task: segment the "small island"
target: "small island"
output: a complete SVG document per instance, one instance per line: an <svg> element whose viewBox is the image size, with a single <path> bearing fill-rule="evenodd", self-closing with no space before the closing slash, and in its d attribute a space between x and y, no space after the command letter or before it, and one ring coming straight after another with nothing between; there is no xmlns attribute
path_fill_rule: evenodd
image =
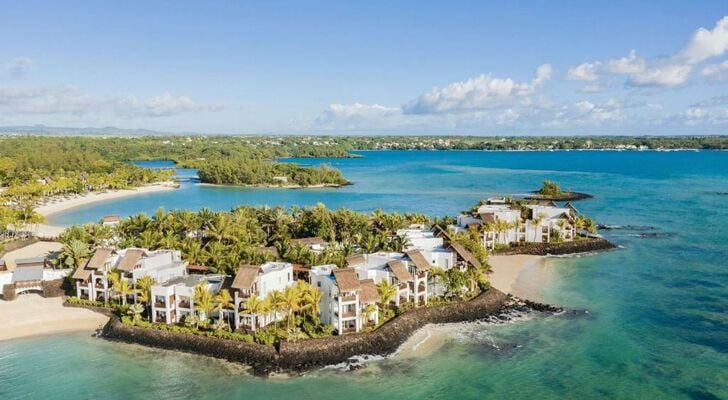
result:
<svg viewBox="0 0 728 400"><path fill-rule="evenodd" d="M208 184L232 186L255 187L304 188L339 187L350 184L344 177L340 171L327 165L313 166L303 166L293 163L272 162L250 159L217 159L201 163L198 169L198 175L202 184Z"/></svg>
<svg viewBox="0 0 728 400"><path fill-rule="evenodd" d="M540 189L525 197L526 199L531 200L563 201L577 201L592 198L593 196L585 193L575 192L568 190L563 191L558 183L548 180L544 180Z"/></svg>

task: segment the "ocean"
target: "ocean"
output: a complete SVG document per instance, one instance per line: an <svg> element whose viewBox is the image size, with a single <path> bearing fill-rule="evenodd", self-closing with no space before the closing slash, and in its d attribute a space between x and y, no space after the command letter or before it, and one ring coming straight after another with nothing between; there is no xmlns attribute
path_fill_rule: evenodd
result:
<svg viewBox="0 0 728 400"><path fill-rule="evenodd" d="M592 194L595 198L576 203L578 210L615 229L600 232L621 248L596 255L553 259L548 263L552 279L541 291L539 300L589 311L584 317L537 317L501 325L465 324L451 326L445 345L428 355L413 359L393 357L369 363L362 369L352 372L329 368L290 378L257 378L249 375L243 366L201 357L103 341L83 333L0 342L0 399L171 398L233 398L368 399L384 397L400 399L539 398L571 398L720 399L728 396L728 152L651 152L581 151L564 152L374 151L360 153L364 158L288 160L308 164L328 163L340 169L355 184L339 189L313 189L301 190L221 188L184 183L179 190L132 197L86 206L51 217L49 223L66 224L97 220L107 214L153 213L156 208L227 209L235 205L311 205L321 202L332 208L421 212L435 216L459 213L483 198L499 195L519 195L538 188L543 179L555 180L565 188Z"/></svg>

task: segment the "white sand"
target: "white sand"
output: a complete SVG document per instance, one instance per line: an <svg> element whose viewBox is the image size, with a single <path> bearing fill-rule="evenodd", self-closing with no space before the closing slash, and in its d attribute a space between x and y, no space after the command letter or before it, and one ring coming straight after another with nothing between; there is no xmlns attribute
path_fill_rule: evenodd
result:
<svg viewBox="0 0 728 400"><path fill-rule="evenodd" d="M394 355L395 357L404 359L411 358L418 358L427 356L439 349L450 340L457 324L428 324L417 331L400 346Z"/></svg>
<svg viewBox="0 0 728 400"><path fill-rule="evenodd" d="M109 320L105 316L86 309L65 307L62 306L63 299L59 297L55 298L44 298L36 294L23 294L13 301L0 301L0 341L24 337L76 331L86 331L90 333L104 325Z"/></svg>
<svg viewBox="0 0 728 400"><path fill-rule="evenodd" d="M510 293L519 297L531 300L538 301L540 290L550 279L550 271L546 257L530 255L519 255L497 256L490 255L488 261L493 271L489 277L492 286L506 293Z"/></svg>
<svg viewBox="0 0 728 400"><path fill-rule="evenodd" d="M28 246L9 252L1 258L5 260L8 271L12 271L15 267L15 260L24 258L47 257L50 253L59 251L64 246L58 242L37 242Z"/></svg>
<svg viewBox="0 0 728 400"><path fill-rule="evenodd" d="M37 206L34 210L46 217L78 207L97 202L117 199L134 195L158 192L176 189L179 186L174 182L165 182L152 184L133 189L111 190L104 192L92 192L67 199L63 198L59 198L49 201L48 204ZM43 224L39 224L37 231L37 235L43 237L56 237L63 232L64 227Z"/></svg>

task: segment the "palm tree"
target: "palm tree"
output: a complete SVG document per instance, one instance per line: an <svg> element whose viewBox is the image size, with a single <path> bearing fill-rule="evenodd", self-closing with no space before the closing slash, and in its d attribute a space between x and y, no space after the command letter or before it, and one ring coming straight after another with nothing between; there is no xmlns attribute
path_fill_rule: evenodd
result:
<svg viewBox="0 0 728 400"><path fill-rule="evenodd" d="M132 304L127 312L127 314L131 315L134 323L138 323L141 318L141 316L144 311L144 307L140 304Z"/></svg>
<svg viewBox="0 0 728 400"><path fill-rule="evenodd" d="M193 295L195 310L198 312L201 323L207 321L209 315L214 308L214 304L213 295L210 288L206 283L203 282L195 286Z"/></svg>
<svg viewBox="0 0 728 400"><path fill-rule="evenodd" d="M156 281L148 275L146 275L137 280L136 285L138 291L138 295L137 300L147 306L151 304L152 295L151 297L151 287L156 284Z"/></svg>
<svg viewBox="0 0 728 400"><path fill-rule="evenodd" d="M283 296L283 292L278 290L274 290L266 296L266 300L270 307L270 312L273 314L274 324L277 330L278 314L284 309L285 305L285 300Z"/></svg>
<svg viewBox="0 0 728 400"><path fill-rule="evenodd" d="M207 264L210 268L212 272L217 273L221 273L225 271L227 263L226 260L226 255L229 249L224 244L218 241L214 241L208 243L206 251L206 255L208 260Z"/></svg>
<svg viewBox="0 0 728 400"><path fill-rule="evenodd" d="M126 305L128 295L136 293L136 291L129 282L128 280L124 279L117 275L113 275L117 278L112 278L115 280L112 286L115 294L114 297L121 298L122 304Z"/></svg>
<svg viewBox="0 0 728 400"><path fill-rule="evenodd" d="M228 289L222 289L214 298L215 308L219 313L219 319L222 320L223 318L223 313L225 309L231 309L234 305L232 296L230 294Z"/></svg>
<svg viewBox="0 0 728 400"><path fill-rule="evenodd" d="M79 268L85 259L89 258L89 247L83 242L77 239L73 239L66 243L65 243L59 255L59 260L63 260L63 264L67 268Z"/></svg>
<svg viewBox="0 0 728 400"><path fill-rule="evenodd" d="M390 304L395 298L397 294L397 287L391 283L387 280L382 280L377 286L377 290L383 305L388 308Z"/></svg>
<svg viewBox="0 0 728 400"><path fill-rule="evenodd" d="M267 306L266 302L262 300L256 295L253 295L247 299L245 303L243 312L252 315L252 323L251 330L255 331L256 330L258 315L266 313Z"/></svg>
<svg viewBox="0 0 728 400"><path fill-rule="evenodd" d="M291 330L291 318L295 312L299 311L300 307L301 298L298 291L294 285L285 289L282 297L283 307L287 314L287 331L290 332Z"/></svg>

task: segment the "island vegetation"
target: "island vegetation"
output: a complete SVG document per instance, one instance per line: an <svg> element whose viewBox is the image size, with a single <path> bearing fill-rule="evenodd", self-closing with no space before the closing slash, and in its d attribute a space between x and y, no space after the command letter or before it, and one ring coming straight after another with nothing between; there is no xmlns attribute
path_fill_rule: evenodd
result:
<svg viewBox="0 0 728 400"><path fill-rule="evenodd" d="M568 189L566 190L562 190L560 185L554 181L544 180L540 189L536 191L534 191L532 195L526 196L526 199L533 200L569 201L573 201L587 199L593 197L590 195L585 193L575 192Z"/></svg>
<svg viewBox="0 0 728 400"><path fill-rule="evenodd" d="M277 163L265 161L236 158L231 159L218 159L201 163L198 169L198 176L202 182L207 183L225 185L252 186L308 187L325 186L341 186L349 183L343 176L340 171L327 165L322 165L318 167L303 167L293 163Z"/></svg>

